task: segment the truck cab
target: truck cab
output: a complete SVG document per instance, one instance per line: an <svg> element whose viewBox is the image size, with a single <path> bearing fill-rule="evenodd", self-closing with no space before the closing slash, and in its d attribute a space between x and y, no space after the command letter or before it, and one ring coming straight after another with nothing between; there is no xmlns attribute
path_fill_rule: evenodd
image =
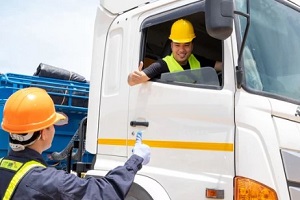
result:
<svg viewBox="0 0 300 200"><path fill-rule="evenodd" d="M300 178L297 170L300 165L300 110L299 91L300 69L299 15L300 7L296 1L266 0L205 0L158 0L154 1L140 0L130 1L100 0L95 22L93 55L90 82L86 145L87 151L96 155L94 169L87 172L86 176L102 177L113 167L121 165L131 156L136 134L140 130L143 134L143 142L151 147L151 162L140 170L126 199L160 200L205 199L300 199ZM201 66L200 70L186 70L182 72L162 74L160 77L132 87L127 84L128 74L137 69L140 61L144 62L145 67L171 53L169 36L172 23L181 18L187 19L193 24L196 36L193 42L194 46L193 54L200 60ZM213 67L216 62L222 62L222 71L216 71ZM182 76L189 77L182 80Z"/></svg>

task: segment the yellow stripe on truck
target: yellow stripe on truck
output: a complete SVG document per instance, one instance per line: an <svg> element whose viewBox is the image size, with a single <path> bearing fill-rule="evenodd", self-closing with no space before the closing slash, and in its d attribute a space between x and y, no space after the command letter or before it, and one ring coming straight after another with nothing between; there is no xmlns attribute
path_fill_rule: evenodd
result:
<svg viewBox="0 0 300 200"><path fill-rule="evenodd" d="M234 148L232 143L222 143L202 142L197 142L177 141L168 141L148 140L143 140L143 144L144 143L148 145L152 148L167 148L180 149L201 150L225 151L233 151ZM134 146L135 142L135 140L115 139L109 139L99 138L98 140L98 144L100 145L104 145L129 146Z"/></svg>

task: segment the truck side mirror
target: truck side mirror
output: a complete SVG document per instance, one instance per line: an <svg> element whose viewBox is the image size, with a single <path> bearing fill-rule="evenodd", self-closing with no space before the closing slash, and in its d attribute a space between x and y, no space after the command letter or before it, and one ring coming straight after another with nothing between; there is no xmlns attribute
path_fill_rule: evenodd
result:
<svg viewBox="0 0 300 200"><path fill-rule="evenodd" d="M233 4L233 0L206 0L205 3L205 18L206 28L209 35L217 39L222 40L226 39L227 38L231 35L233 28L233 17L234 13Z"/></svg>

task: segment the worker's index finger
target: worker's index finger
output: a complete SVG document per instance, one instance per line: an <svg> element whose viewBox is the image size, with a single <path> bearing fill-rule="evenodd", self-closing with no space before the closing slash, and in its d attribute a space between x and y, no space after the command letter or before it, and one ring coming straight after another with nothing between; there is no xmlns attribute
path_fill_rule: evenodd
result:
<svg viewBox="0 0 300 200"><path fill-rule="evenodd" d="M136 135L136 143L142 143L142 132L140 131L138 131Z"/></svg>

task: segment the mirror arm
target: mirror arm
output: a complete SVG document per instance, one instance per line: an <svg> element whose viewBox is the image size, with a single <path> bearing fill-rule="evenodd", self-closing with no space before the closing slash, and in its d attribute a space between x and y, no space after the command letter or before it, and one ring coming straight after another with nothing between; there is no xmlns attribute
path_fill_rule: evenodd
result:
<svg viewBox="0 0 300 200"><path fill-rule="evenodd" d="M237 88L241 88L243 81L243 70L241 66L242 66L242 56L247 38L249 30L250 24L250 7L249 0L247 0L247 13L245 13L238 11L234 11L234 15L235 14L245 17L247 20L245 31L243 35L242 43L240 49L238 57L238 66L236 67L237 83Z"/></svg>

